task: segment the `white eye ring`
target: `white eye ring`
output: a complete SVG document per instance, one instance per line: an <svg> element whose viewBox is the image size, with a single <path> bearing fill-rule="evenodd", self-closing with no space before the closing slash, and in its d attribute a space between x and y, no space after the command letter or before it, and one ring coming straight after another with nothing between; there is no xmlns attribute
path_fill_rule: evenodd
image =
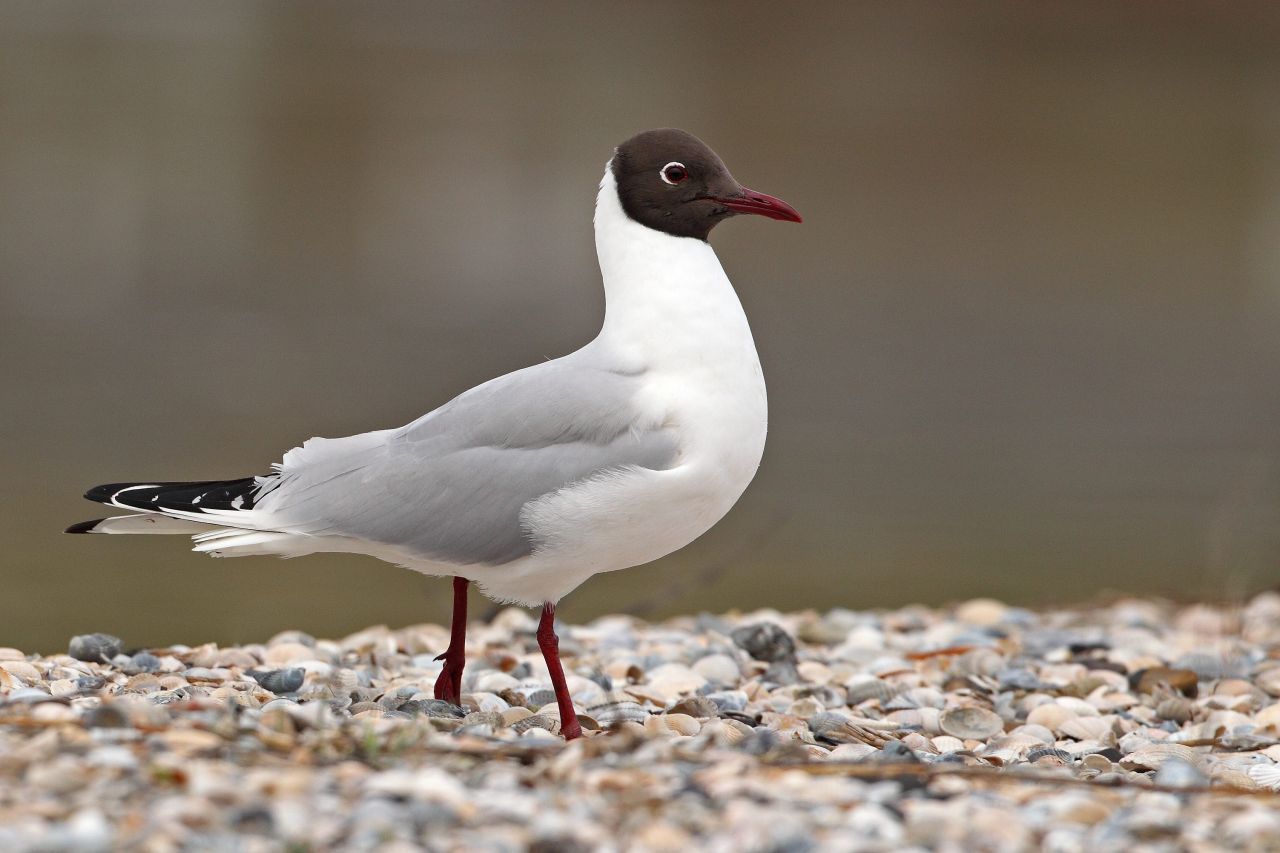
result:
<svg viewBox="0 0 1280 853"><path fill-rule="evenodd" d="M676 161L672 161L665 165L660 171L660 176L663 181L669 185L675 186L688 178L688 171L684 164ZM670 179L667 175L668 170L675 166L684 171L684 176L676 180Z"/></svg>

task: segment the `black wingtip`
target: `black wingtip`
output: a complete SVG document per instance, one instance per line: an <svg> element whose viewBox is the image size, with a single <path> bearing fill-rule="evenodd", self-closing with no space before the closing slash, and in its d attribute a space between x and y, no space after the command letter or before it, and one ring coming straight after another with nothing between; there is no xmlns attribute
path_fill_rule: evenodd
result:
<svg viewBox="0 0 1280 853"><path fill-rule="evenodd" d="M124 486L123 485L111 484L106 484L92 487L84 494L84 498L91 501L102 503L109 503L113 494Z"/></svg>
<svg viewBox="0 0 1280 853"><path fill-rule="evenodd" d="M95 519L74 524L68 527L64 532L68 534L82 534L91 533L97 525L106 519Z"/></svg>

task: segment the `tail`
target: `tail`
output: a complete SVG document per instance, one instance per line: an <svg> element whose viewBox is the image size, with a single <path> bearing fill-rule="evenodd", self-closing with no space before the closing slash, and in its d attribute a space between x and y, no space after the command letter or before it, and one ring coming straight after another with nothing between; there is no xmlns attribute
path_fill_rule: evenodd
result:
<svg viewBox="0 0 1280 853"><path fill-rule="evenodd" d="M107 484L94 487L85 494L85 499L125 509L137 510L143 513L85 521L68 527L66 533L195 534L211 532L213 526L237 526L232 518L240 512L252 511L259 478L249 477L235 480L217 481Z"/></svg>
<svg viewBox="0 0 1280 853"><path fill-rule="evenodd" d="M97 519L79 523L67 528L66 533L144 534L186 534L194 536L194 550L214 557L258 555L293 556L314 552L322 543L318 539L298 536L276 529L272 518L255 509L256 498L274 482L273 478L248 477L235 480L217 481L107 484L90 489L85 495L87 499L108 505L138 511L133 514Z"/></svg>

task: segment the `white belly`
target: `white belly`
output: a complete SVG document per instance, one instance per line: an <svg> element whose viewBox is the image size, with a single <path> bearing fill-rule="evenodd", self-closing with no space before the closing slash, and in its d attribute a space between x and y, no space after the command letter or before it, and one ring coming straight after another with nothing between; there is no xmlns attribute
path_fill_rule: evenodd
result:
<svg viewBox="0 0 1280 853"><path fill-rule="evenodd" d="M653 402L663 401L682 438L678 464L663 471L633 468L606 472L550 494L526 506L521 518L537 544L534 555L509 564L490 568L476 567L474 578L491 597L534 605L562 597L593 574L614 571L650 562L686 546L716 524L741 496L758 468L765 442L767 415L764 383L752 348L748 364L733 365L732 378L720 369L713 385L690 381L686 374L676 394L656 383Z"/></svg>

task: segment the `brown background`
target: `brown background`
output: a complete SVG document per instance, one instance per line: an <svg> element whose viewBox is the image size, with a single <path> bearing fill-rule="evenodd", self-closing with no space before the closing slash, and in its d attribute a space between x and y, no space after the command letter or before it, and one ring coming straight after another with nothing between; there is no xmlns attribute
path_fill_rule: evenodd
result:
<svg viewBox="0 0 1280 853"><path fill-rule="evenodd" d="M258 473L298 441L402 424L487 377L572 350L595 334L603 306L589 229L594 188L613 144L646 126L681 125L711 142L745 184L787 198L807 216L804 226L738 220L713 238L751 316L771 389L771 438L759 478L727 521L692 547L651 567L594 579L564 603L571 621L614 609L660 614L735 607L871 606L992 595L1024 603L1079 599L1110 589L1235 598L1280 576L1280 6L1258 3L448 3L8 3L0 4L0 429L0 644L55 650L74 632L112 630L132 644L260 639L288 626L333 635L379 620L396 624L445 617L447 584L360 557L213 561L187 553L183 539L61 537L62 526L98 514L79 494L99 481L204 478Z"/></svg>

